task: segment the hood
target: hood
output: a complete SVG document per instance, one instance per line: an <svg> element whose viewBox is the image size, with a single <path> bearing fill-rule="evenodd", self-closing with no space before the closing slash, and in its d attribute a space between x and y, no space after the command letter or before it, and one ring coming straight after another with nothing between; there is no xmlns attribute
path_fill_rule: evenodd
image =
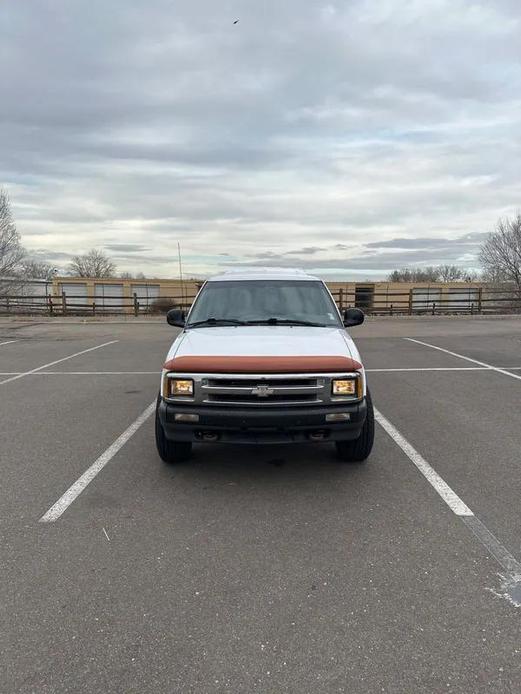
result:
<svg viewBox="0 0 521 694"><path fill-rule="evenodd" d="M350 368L360 368L358 351L346 331L340 328L321 328L302 326L228 326L224 327L198 328L182 333L172 346L167 358L168 367L177 370L197 370L194 365L199 361L205 371L212 358L212 369L218 370L217 364L224 365L228 362L236 368L241 362L240 358L257 358L248 362L257 366L263 363L267 365L277 357L279 365L285 364L293 370L309 365L310 369L320 369L320 358L327 371L335 365L341 370L347 368L347 362L341 363L348 358L353 362Z"/></svg>

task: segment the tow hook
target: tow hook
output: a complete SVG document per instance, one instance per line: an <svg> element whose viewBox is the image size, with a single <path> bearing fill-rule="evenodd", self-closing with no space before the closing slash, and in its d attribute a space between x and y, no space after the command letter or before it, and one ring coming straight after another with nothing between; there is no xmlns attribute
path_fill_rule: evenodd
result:
<svg viewBox="0 0 521 694"><path fill-rule="evenodd" d="M323 430L319 430L308 433L309 439L313 441L320 441L325 439L327 435L325 431Z"/></svg>
<svg viewBox="0 0 521 694"><path fill-rule="evenodd" d="M216 433L205 431L199 431L196 433L196 437L200 440L207 442L213 442L218 441L220 437L218 433Z"/></svg>

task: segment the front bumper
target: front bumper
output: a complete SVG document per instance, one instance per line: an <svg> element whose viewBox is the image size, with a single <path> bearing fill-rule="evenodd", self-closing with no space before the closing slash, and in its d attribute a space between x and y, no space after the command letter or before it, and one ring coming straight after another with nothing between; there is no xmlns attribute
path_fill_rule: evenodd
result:
<svg viewBox="0 0 521 694"><path fill-rule="evenodd" d="M195 406L174 404L159 400L158 415L167 439L178 441L203 442L258 443L285 443L350 440L359 438L366 416L367 407L365 399L359 402L332 406L308 407L269 408L269 411L258 408L238 407ZM199 415L199 421L195 423L176 422L174 415L178 413ZM349 413L350 417L349 421L335 422L326 422L326 415L334 413Z"/></svg>

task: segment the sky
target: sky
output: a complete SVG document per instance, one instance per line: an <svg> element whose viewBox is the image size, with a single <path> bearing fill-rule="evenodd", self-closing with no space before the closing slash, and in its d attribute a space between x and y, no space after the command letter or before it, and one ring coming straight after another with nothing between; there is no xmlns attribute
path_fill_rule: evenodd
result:
<svg viewBox="0 0 521 694"><path fill-rule="evenodd" d="M380 279L396 268L449 263L476 269L478 247L500 217L514 215L521 207L521 15L519 0L315 0L80 0L3 0L0 9L0 60L2 67L0 110L0 184L8 190L21 239L33 257L65 268L72 255L99 247L112 257L120 271L142 272L151 277L174 277L177 273L177 241L181 243L185 274L202 277L235 266L300 266L327 279Z"/></svg>

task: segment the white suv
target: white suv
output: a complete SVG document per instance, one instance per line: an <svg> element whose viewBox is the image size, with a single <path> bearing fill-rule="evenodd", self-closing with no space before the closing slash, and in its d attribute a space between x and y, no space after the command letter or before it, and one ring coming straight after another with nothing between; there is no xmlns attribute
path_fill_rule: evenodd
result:
<svg viewBox="0 0 521 694"><path fill-rule="evenodd" d="M221 274L205 282L186 317L182 311L173 308L167 315L168 324L183 328L168 353L163 369L156 414L156 440L159 456L170 464L189 457L194 442L213 442L275 444L298 442L334 442L340 459L347 461L364 461L371 452L374 435L374 419L372 403L359 353L345 327L363 323L364 313L356 308L347 309L342 317L325 284L317 278L295 270L268 269Z"/></svg>

